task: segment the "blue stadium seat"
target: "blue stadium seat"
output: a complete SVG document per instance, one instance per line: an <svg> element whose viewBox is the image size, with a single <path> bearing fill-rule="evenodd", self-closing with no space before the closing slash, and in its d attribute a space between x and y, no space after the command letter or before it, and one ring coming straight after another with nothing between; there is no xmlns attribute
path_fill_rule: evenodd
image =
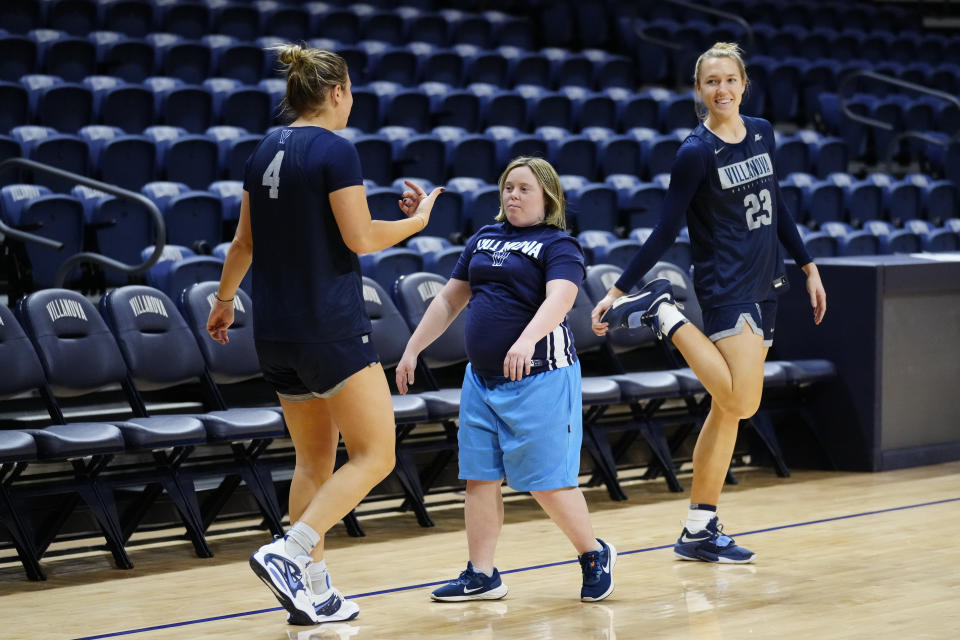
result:
<svg viewBox="0 0 960 640"><path fill-rule="evenodd" d="M157 153L155 143L145 136L126 134L121 128L104 125L89 125L80 129L79 136L87 142L90 152L90 164L96 177L105 182L136 191L148 182L154 180L157 173Z"/></svg>
<svg viewBox="0 0 960 640"><path fill-rule="evenodd" d="M420 84L419 89L429 97L431 119L439 126L446 126L461 127L469 131L477 131L480 123L480 100L476 95L461 89L455 89L446 83L428 81Z"/></svg>
<svg viewBox="0 0 960 640"><path fill-rule="evenodd" d="M575 135L564 129L557 127L544 126L535 129L534 134L547 142L548 148L547 156L559 174L569 174L582 176L591 180L596 177L597 169L597 147L594 141L583 135Z"/></svg>
<svg viewBox="0 0 960 640"><path fill-rule="evenodd" d="M211 280L218 281L222 270L222 260L211 255L198 255L186 246L171 244L166 244L159 259L146 273L146 281L149 286L164 292L168 297L177 298L186 289L197 283ZM154 253L154 245L147 245L141 251L141 259L145 260Z"/></svg>
<svg viewBox="0 0 960 640"><path fill-rule="evenodd" d="M568 50L555 47L547 47L541 50L550 62L551 72L550 86L557 87L565 85L570 86L578 86L589 89L595 88L594 65L593 61L582 53L572 53Z"/></svg>
<svg viewBox="0 0 960 640"><path fill-rule="evenodd" d="M95 0L54 0L47 5L47 26L52 29L62 30L72 35L85 37L89 33L98 28L99 22L98 8Z"/></svg>
<svg viewBox="0 0 960 640"><path fill-rule="evenodd" d="M21 78L21 83L26 87L34 119L39 124L50 127L64 133L74 133L93 120L93 93L81 84L64 82L59 77L39 74L29 74Z"/></svg>
<svg viewBox="0 0 960 640"><path fill-rule="evenodd" d="M5 107L0 111L0 132L6 133L16 126L25 125L31 121L31 112L26 88L19 84L0 80L0 101Z"/></svg>
<svg viewBox="0 0 960 640"><path fill-rule="evenodd" d="M152 244L154 240L154 232L152 219L144 207L138 202L120 198L80 185L73 187L72 194L82 203L86 236L85 248L102 254L128 265L135 265L142 262L141 251L143 247ZM105 283L109 286L120 286L129 283L131 277L116 270L104 268Z"/></svg>
<svg viewBox="0 0 960 640"><path fill-rule="evenodd" d="M354 143L360 159L362 172L364 176L378 184L385 184L390 182L394 177L393 160L393 142L380 134L364 134L358 129L348 127L335 133L349 139Z"/></svg>
<svg viewBox="0 0 960 640"><path fill-rule="evenodd" d="M195 1L159 0L156 4L157 13L156 18L157 27L160 32L173 33L191 39L200 39L210 32L212 17L210 7L204 2Z"/></svg>
<svg viewBox="0 0 960 640"><path fill-rule="evenodd" d="M598 166L600 176L607 176L619 174L639 175L641 171L641 149L640 144L637 140L624 135L616 134L612 128L590 126L583 129L581 134L594 141L597 146Z"/></svg>
<svg viewBox="0 0 960 640"><path fill-rule="evenodd" d="M377 40L362 40L356 45L365 51L367 58L367 67L369 78L375 81L391 82L406 87L412 86L418 82L420 76L417 56L412 50Z"/></svg>
<svg viewBox="0 0 960 640"><path fill-rule="evenodd" d="M87 76L82 83L93 92L93 106L96 121L105 125L118 127L130 134L138 134L155 122L155 100L151 91L139 84L129 84L121 78L110 76Z"/></svg>
<svg viewBox="0 0 960 640"><path fill-rule="evenodd" d="M855 226L860 226L865 220L878 220L883 218L883 191L881 187L864 180L858 180L846 173L835 172L828 175L825 180L843 189L846 215L846 220Z"/></svg>
<svg viewBox="0 0 960 640"><path fill-rule="evenodd" d="M489 127L485 130L484 135L494 140L497 148L498 166L503 167L511 160L518 156L533 156L546 158L548 154L548 142L540 136L525 134L515 127L498 125Z"/></svg>
<svg viewBox="0 0 960 640"><path fill-rule="evenodd" d="M210 48L207 44L200 41L186 39L182 36L171 33L150 33L144 39L154 47L156 67L158 75L178 78L189 84L200 84L210 75L212 56Z"/></svg>
<svg viewBox="0 0 960 640"><path fill-rule="evenodd" d="M491 23L481 16L453 9L442 9L437 12L447 21L451 42L464 43L487 49L491 48L496 44L493 36Z"/></svg>
<svg viewBox="0 0 960 640"><path fill-rule="evenodd" d="M203 189L211 182L220 177L219 152L217 142L203 135L188 134L182 127L155 125L144 130L144 135L153 140L157 147L159 174L167 181L182 182L194 189Z"/></svg>
<svg viewBox="0 0 960 640"><path fill-rule="evenodd" d="M96 46L100 74L119 77L129 82L137 83L141 82L154 73L155 61L155 49L143 39L129 37L116 31L100 31L91 32L89 37Z"/></svg>
<svg viewBox="0 0 960 640"><path fill-rule="evenodd" d="M588 127L599 127L611 129L616 129L618 125L618 107L613 98L609 95L574 86L563 86L557 91L571 101L572 110L572 128L582 130Z"/></svg>
<svg viewBox="0 0 960 640"><path fill-rule="evenodd" d="M53 194L48 187L20 184L4 186L0 191L0 213L7 225L61 242L64 246L60 251L33 243L26 243L24 250L29 261L32 285L37 288L55 286L57 273L62 263L69 257L79 252L83 245L83 209L79 201L71 196Z"/></svg>
<svg viewBox="0 0 960 640"><path fill-rule="evenodd" d="M825 232L816 231L818 232L811 232L803 238L803 243L811 257L815 258L826 257L832 257L838 255L838 245L837 238Z"/></svg>
<svg viewBox="0 0 960 640"><path fill-rule="evenodd" d="M446 186L448 191L461 193L463 205L462 212L463 230L466 235L471 235L484 225L492 224L500 209L500 192L497 184L489 184L478 178L462 177L457 177L449 179Z"/></svg>
<svg viewBox="0 0 960 640"><path fill-rule="evenodd" d="M288 4L279 4L272 10L265 10L265 3L258 3L261 13L262 33L270 34L291 42L304 42L315 33L311 28L310 16L304 7Z"/></svg>
<svg viewBox="0 0 960 640"><path fill-rule="evenodd" d="M617 192L607 184L591 182L584 180L580 185L574 186L567 183L563 185L568 201L567 213L569 226L579 231L592 230L600 230L613 231L619 225L619 216L617 196Z"/></svg>
<svg viewBox="0 0 960 640"><path fill-rule="evenodd" d="M960 210L960 187L952 181L946 180L935 180L925 174L907 174L904 179L922 190L923 211L920 217L939 225L943 220L955 216Z"/></svg>
<svg viewBox="0 0 960 640"><path fill-rule="evenodd" d="M568 130L572 128L573 121L572 114L572 105L570 100L566 95L546 89L540 86L525 84L519 84L513 89L527 101L527 121L530 127L534 129L543 126L550 126L563 128Z"/></svg>
<svg viewBox="0 0 960 640"><path fill-rule="evenodd" d="M507 87L509 80L509 66L507 60L496 51L482 49L470 44L457 43L451 48L460 55L464 62L464 79L467 84L477 83L488 84L499 87Z"/></svg>
<svg viewBox="0 0 960 640"><path fill-rule="evenodd" d="M535 48L536 41L526 19L520 16L510 15L502 11L488 10L482 13L482 17L490 24L493 43L500 46L511 46L527 50Z"/></svg>
<svg viewBox="0 0 960 640"><path fill-rule="evenodd" d="M10 158L17 158L22 157L23 153L20 143L12 137L4 135L0 135L0 163ZM11 167L6 170L6 179L13 183L22 181L20 168L15 167Z"/></svg>
<svg viewBox="0 0 960 640"><path fill-rule="evenodd" d="M252 40L263 33L260 13L256 6L240 3L211 4L212 27L211 32L230 36L247 41Z"/></svg>
<svg viewBox="0 0 960 640"><path fill-rule="evenodd" d="M866 177L866 181L880 187L883 191L884 218L895 225L901 224L905 220L922 218L924 188L911 180L895 180L892 176L878 172L873 172Z"/></svg>
<svg viewBox="0 0 960 640"><path fill-rule="evenodd" d="M447 143L437 135L429 134L414 134L400 143L400 152L394 154L394 158L398 172L402 175L421 177L433 183L441 184L447 176Z"/></svg>
<svg viewBox="0 0 960 640"><path fill-rule="evenodd" d="M207 190L214 194L220 199L222 219L226 222L232 221L234 227L239 219L243 188L243 184L242 179L229 179L211 182ZM229 233L226 237L230 237Z"/></svg>
<svg viewBox="0 0 960 640"><path fill-rule="evenodd" d="M273 123L273 109L272 98L266 90L255 86L242 85L238 80L227 78L209 78L202 83L211 93L213 100L213 120L223 125L240 127L254 133L263 133Z"/></svg>
<svg viewBox="0 0 960 640"><path fill-rule="evenodd" d="M588 48L582 52L592 63L594 67L593 74L595 81L595 87L601 90L611 87L620 87L631 90L635 88L634 65L628 56L613 54L599 48L592 49Z"/></svg>
<svg viewBox="0 0 960 640"><path fill-rule="evenodd" d="M775 162L777 179L781 180L791 173L799 172L804 173L811 173L811 167L810 154L806 140L794 135L787 136L775 130L776 144Z"/></svg>
<svg viewBox="0 0 960 640"><path fill-rule="evenodd" d="M142 37L153 30L154 20L154 4L149 0L99 0L101 10L100 17L100 24L103 29L120 32L132 37Z"/></svg>
<svg viewBox="0 0 960 640"><path fill-rule="evenodd" d="M523 84L537 85L547 88L552 88L550 60L542 52L523 50L507 46L496 47L496 51L507 59L508 65L509 80L512 86Z"/></svg>
<svg viewBox="0 0 960 640"><path fill-rule="evenodd" d="M407 247L421 254L423 258L425 270L446 278L450 276L464 248L462 245L453 245L445 238L434 236L421 236L414 237L407 243ZM452 195L451 192L444 195Z"/></svg>
<svg viewBox="0 0 960 640"><path fill-rule="evenodd" d="M18 81L21 76L32 73L36 73L39 69L37 46L35 42L23 35L0 33L0 80L13 81Z"/></svg>
<svg viewBox="0 0 960 640"><path fill-rule="evenodd" d="M171 244L191 246L198 242L205 242L209 248L221 242L222 233L221 214L221 204L219 198L207 191L192 190L184 183L157 181L146 184L140 192L154 202L160 210L166 223L167 239Z"/></svg>
<svg viewBox="0 0 960 640"><path fill-rule="evenodd" d="M162 114L163 124L182 128L191 133L201 133L213 124L213 99L211 93L202 86L185 84L177 78L162 76L154 76L145 79L143 84L153 91L155 98L155 113Z"/></svg>
<svg viewBox="0 0 960 640"><path fill-rule="evenodd" d="M87 143L78 136L67 134L58 134L53 128L33 125L25 125L12 128L11 136L20 143L24 156L32 160L83 175L90 175L89 151ZM46 186L57 192L67 192L74 183L51 177L46 174L39 173L31 178L35 184Z"/></svg>
<svg viewBox="0 0 960 640"><path fill-rule="evenodd" d="M373 253L364 254L360 255L360 263L363 275L375 281L386 290L393 290L397 280L402 276L421 271L424 267L424 259L420 254L410 249L398 247L393 247Z"/></svg>
<svg viewBox="0 0 960 640"><path fill-rule="evenodd" d="M54 29L33 29L26 35L37 44L41 72L57 76L68 82L81 82L84 77L96 73L97 67L97 55L96 46L89 40L84 37L71 36L65 32Z"/></svg>
<svg viewBox="0 0 960 640"><path fill-rule="evenodd" d="M661 131L670 131L680 128L692 129L699 125L694 99L692 93L682 93L674 96L660 103L659 123Z"/></svg>
<svg viewBox="0 0 960 640"><path fill-rule="evenodd" d="M456 52L450 49L439 48L426 42L412 42L406 46L416 57L417 69L417 76L420 82L440 82L455 86L462 86L464 77L464 62L462 57Z"/></svg>
<svg viewBox="0 0 960 640"><path fill-rule="evenodd" d="M500 170L496 142L487 136L472 134L460 127L441 126L433 128L433 133L446 144L446 176L468 176L480 178L489 182L496 181Z"/></svg>
<svg viewBox="0 0 960 640"><path fill-rule="evenodd" d="M243 180L243 173L247 160L261 139L260 135L250 134L245 128L227 125L221 125L208 128L205 132L205 136L215 141L219 150L219 166L220 172L227 180Z"/></svg>
<svg viewBox="0 0 960 640"><path fill-rule="evenodd" d="M440 47L444 47L450 44L450 34L446 20L438 14L430 11L421 11L413 7L399 7L396 11L403 23L404 36L407 41L423 42Z"/></svg>
<svg viewBox="0 0 960 640"><path fill-rule="evenodd" d="M849 154L846 142L842 138L822 135L814 131L805 129L797 132L795 138L803 141L807 146L810 163L810 172L821 178L825 178L831 173L847 171Z"/></svg>
<svg viewBox="0 0 960 640"><path fill-rule="evenodd" d="M496 125L514 127L518 129L525 130L527 126L527 110L526 99L515 91L503 90L493 85L481 83L473 83L467 86L467 90L477 96L480 103L482 126L487 127Z"/></svg>
<svg viewBox="0 0 960 640"><path fill-rule="evenodd" d="M638 141L640 145L640 162L643 169L642 176L649 177L670 171L675 157L683 138L676 134L661 134L651 128L635 127L628 130L625 135Z"/></svg>
<svg viewBox="0 0 960 640"><path fill-rule="evenodd" d="M232 78L249 85L255 84L261 80L266 62L263 49L248 41L241 41L231 36L223 34L207 34L200 39L210 48L211 56L210 70L213 76Z"/></svg>

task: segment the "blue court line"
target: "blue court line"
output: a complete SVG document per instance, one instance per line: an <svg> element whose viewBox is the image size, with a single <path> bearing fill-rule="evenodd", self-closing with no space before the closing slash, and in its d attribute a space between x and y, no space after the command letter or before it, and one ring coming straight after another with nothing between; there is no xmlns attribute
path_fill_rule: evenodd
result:
<svg viewBox="0 0 960 640"><path fill-rule="evenodd" d="M738 537L850 519L956 502L960 502L960 497L956 497L915 504L820 519L737 533ZM283 611L282 607L269 608L154 626L76 638L73 640L97 640L204 623L272 612ZM444 584L449 580L439 581L386 589L348 596L353 599L399 592ZM561 561L501 571L502 575L554 567L576 563L577 559ZM629 555L673 548L673 543L627 551L618 551L618 556Z"/></svg>

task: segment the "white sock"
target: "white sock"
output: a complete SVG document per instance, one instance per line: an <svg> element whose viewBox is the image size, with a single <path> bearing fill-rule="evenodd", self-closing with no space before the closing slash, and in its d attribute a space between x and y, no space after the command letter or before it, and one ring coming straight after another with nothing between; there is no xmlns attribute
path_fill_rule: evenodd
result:
<svg viewBox="0 0 960 640"><path fill-rule="evenodd" d="M307 568L307 572L311 580L314 592L318 594L324 593L331 587L331 583L328 570L324 560L312 562Z"/></svg>
<svg viewBox="0 0 960 640"><path fill-rule="evenodd" d="M716 516L716 507L709 505L704 505L692 504L689 509L685 527L689 533L697 533L705 529L710 520Z"/></svg>
<svg viewBox="0 0 960 640"><path fill-rule="evenodd" d="M482 574L488 578L492 578L494 569L487 571L482 570L476 567L474 567L475 572L478 573Z"/></svg>
<svg viewBox="0 0 960 640"><path fill-rule="evenodd" d="M302 521L297 521L287 533L285 537L285 550L287 554L291 556L304 555L309 555L313 549L320 541L320 535L306 523Z"/></svg>
<svg viewBox="0 0 960 640"><path fill-rule="evenodd" d="M688 321L684 315L679 310L675 304L668 304L664 303L659 305L657 312L660 330L661 334L669 339L676 330L678 328Z"/></svg>

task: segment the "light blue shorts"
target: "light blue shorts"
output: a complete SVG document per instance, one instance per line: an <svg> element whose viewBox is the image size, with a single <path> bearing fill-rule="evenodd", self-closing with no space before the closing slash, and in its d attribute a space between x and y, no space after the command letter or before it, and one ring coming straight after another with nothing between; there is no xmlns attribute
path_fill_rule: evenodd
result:
<svg viewBox="0 0 960 640"><path fill-rule="evenodd" d="M510 487L519 491L550 490L578 486L582 437L581 375L579 361L569 366L526 377L519 381L510 381L502 376L484 377L475 374L471 365L467 365L461 396L459 435L459 478L467 480L494 481L505 479Z"/></svg>

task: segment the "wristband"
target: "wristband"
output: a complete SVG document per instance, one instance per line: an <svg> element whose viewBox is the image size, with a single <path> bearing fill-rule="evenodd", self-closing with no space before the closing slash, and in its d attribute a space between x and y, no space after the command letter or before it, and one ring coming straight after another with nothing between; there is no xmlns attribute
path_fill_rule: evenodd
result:
<svg viewBox="0 0 960 640"><path fill-rule="evenodd" d="M214 298L218 301L222 303L231 303L233 302L235 298L225 299L220 298L217 292L214 293Z"/></svg>

